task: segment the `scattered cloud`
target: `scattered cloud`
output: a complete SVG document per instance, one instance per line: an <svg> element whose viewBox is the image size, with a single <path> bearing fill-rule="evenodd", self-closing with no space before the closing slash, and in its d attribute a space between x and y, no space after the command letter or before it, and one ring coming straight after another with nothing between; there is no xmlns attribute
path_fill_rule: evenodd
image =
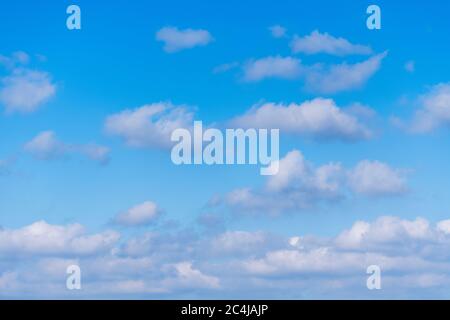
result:
<svg viewBox="0 0 450 320"><path fill-rule="evenodd" d="M204 46L210 43L213 39L212 35L206 30L198 29L188 29L180 30L175 27L165 27L156 32L156 40L164 42L164 51L170 53L174 53L186 49L190 49L199 46Z"/></svg>
<svg viewBox="0 0 450 320"><path fill-rule="evenodd" d="M313 54L324 53L337 56L356 55L367 55L372 54L372 49L367 46L351 43L347 40L343 38L337 38L327 33L320 33L317 29L309 35L302 37L295 35L291 43L291 48L294 53L300 53Z"/></svg>
<svg viewBox="0 0 450 320"><path fill-rule="evenodd" d="M292 103L288 105L270 103L266 103L261 106L253 108L245 114L234 119L230 122L233 126L247 128L279 128L281 132L295 135L308 136L320 140L334 140L353 141L370 138L372 134L370 130L363 125L356 117L345 110L336 106L335 102L331 99L316 98L316 99L298 104ZM366 111L371 109L363 109Z"/></svg>

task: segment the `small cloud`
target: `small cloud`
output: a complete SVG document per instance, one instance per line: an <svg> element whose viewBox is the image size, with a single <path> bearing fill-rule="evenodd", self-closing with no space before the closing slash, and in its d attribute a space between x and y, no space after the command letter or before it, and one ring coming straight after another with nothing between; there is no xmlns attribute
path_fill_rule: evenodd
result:
<svg viewBox="0 0 450 320"><path fill-rule="evenodd" d="M188 29L180 30L175 27L165 27L156 32L156 40L164 42L164 50L169 53L172 53L187 49L193 48L199 46L204 46L213 41L213 37L211 35L207 30L197 29Z"/></svg>
<svg viewBox="0 0 450 320"><path fill-rule="evenodd" d="M80 154L85 156L88 158L101 164L105 164L109 162L109 157L110 149L106 147L93 144L78 145L74 144L68 144L58 140L55 133L52 131L44 131L39 134L30 141L25 144L24 150L39 160L53 160L63 158L70 154Z"/></svg>
<svg viewBox="0 0 450 320"><path fill-rule="evenodd" d="M117 224L124 226L143 226L148 225L154 223L161 213L161 211L155 203L151 201L147 201L143 203L135 206L120 214L115 217L114 222Z"/></svg>
<svg viewBox="0 0 450 320"><path fill-rule="evenodd" d="M407 128L407 130L413 133L427 133L441 127L450 127L450 83L443 83L433 86L423 95L417 99L416 103L420 105L420 107L416 112L411 123L407 125L403 123L403 127Z"/></svg>
<svg viewBox="0 0 450 320"><path fill-rule="evenodd" d="M49 74L41 71L34 71L26 69L14 69L12 74L1 79L2 86L0 90L0 103L4 105L7 112L11 113L15 112L26 113L30 113L35 111L56 94L56 85L53 83Z"/></svg>
<svg viewBox="0 0 450 320"><path fill-rule="evenodd" d="M269 27L271 34L274 38L281 38L286 36L286 32L287 30L283 27L279 25L276 25Z"/></svg>
<svg viewBox="0 0 450 320"><path fill-rule="evenodd" d="M372 53L372 49L368 46L350 43L349 41L343 38L337 38L327 33L320 33L317 29L309 35L302 37L295 35L291 43L291 48L294 53L298 53L300 52L308 54L313 54L324 53L337 56L356 55L368 55Z"/></svg>
<svg viewBox="0 0 450 320"><path fill-rule="evenodd" d="M244 81L253 82L260 81L269 78L292 79L296 78L300 75L301 69L301 61L298 59L290 57L272 56L256 60L252 60L248 62L244 65L244 75L243 77Z"/></svg>
<svg viewBox="0 0 450 320"><path fill-rule="evenodd" d="M310 91L325 94L329 94L361 88L380 68L383 60L387 56L387 52L385 52L374 56L362 62L351 64L343 63L326 67L322 65L318 65L308 68L305 73L306 89Z"/></svg>

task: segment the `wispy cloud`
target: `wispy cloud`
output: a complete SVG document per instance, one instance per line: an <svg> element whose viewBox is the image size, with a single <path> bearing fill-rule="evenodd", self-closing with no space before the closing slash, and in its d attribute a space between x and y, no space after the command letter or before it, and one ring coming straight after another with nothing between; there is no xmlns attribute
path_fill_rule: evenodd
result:
<svg viewBox="0 0 450 320"><path fill-rule="evenodd" d="M244 81L253 82L262 80L268 78L293 79L298 78L301 72L301 64L300 60L292 57L270 56L272 57L268 57L249 61L244 65L243 70L244 74L243 77Z"/></svg>
<svg viewBox="0 0 450 320"><path fill-rule="evenodd" d="M62 158L72 154L80 154L90 159L98 162L101 164L106 164L109 160L110 149L106 147L94 144L67 144L57 139L56 134L52 131L43 131L36 136L24 145L24 150L32 155L36 158L42 160L52 160Z"/></svg>

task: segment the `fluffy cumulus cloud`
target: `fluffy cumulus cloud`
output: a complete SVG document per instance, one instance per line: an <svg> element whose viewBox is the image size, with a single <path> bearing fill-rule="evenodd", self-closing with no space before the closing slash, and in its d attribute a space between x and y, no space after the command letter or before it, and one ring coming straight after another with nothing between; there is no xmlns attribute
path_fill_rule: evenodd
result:
<svg viewBox="0 0 450 320"><path fill-rule="evenodd" d="M426 133L441 127L450 127L450 83L442 83L430 87L427 93L418 98L417 104L420 106L415 115L410 125L403 124L407 130L416 133Z"/></svg>
<svg viewBox="0 0 450 320"><path fill-rule="evenodd" d="M404 171L392 168L387 164L377 161L362 160L354 168L346 169L339 163L330 163L317 167L306 161L302 153L296 150L290 152L279 161L279 173L269 177L263 187L259 189L242 188L234 190L224 196L221 202L236 212L243 213L253 213L275 215L286 212L298 212L323 203L333 202L343 199L350 193L359 194L370 197L391 196L398 196L407 191L407 184Z"/></svg>
<svg viewBox="0 0 450 320"><path fill-rule="evenodd" d="M53 83L49 74L45 72L19 68L14 70L11 74L1 79L0 96L0 102L5 108L7 112L12 112L29 113L35 111L56 94L56 85Z"/></svg>
<svg viewBox="0 0 450 320"><path fill-rule="evenodd" d="M329 66L321 65L316 65L309 68L305 75L305 86L307 90L318 93L329 94L357 89L363 87L370 78L380 69L383 59L387 56L387 52L385 52L371 57L364 61L352 64L344 63Z"/></svg>
<svg viewBox="0 0 450 320"><path fill-rule="evenodd" d="M213 39L212 35L206 30L198 29L185 29L181 30L175 27L165 27L157 31L156 36L156 40L164 42L164 50L169 53L174 53L186 49L190 49L199 46L204 46L210 43Z"/></svg>
<svg viewBox="0 0 450 320"><path fill-rule="evenodd" d="M155 222L155 221L160 215L161 211L155 203L151 201L148 201L132 207L125 212L118 214L114 220L117 224L125 226L139 226L148 225Z"/></svg>
<svg viewBox="0 0 450 320"><path fill-rule="evenodd" d="M121 137L129 146L142 148L151 147L166 149L172 145L170 138L172 131L179 128L191 128L193 120L193 114L184 106L175 106L170 103L160 102L142 106L135 109L128 109L118 113L108 116L104 125L106 132L112 135Z"/></svg>
<svg viewBox="0 0 450 320"><path fill-rule="evenodd" d="M127 237L120 241L118 232L108 231L88 235L82 226L77 224L64 226L52 225L42 221L17 229L1 229L0 234L0 297L12 297L20 293L27 297L89 297L182 298L207 295L218 298L226 296L259 297L264 299L289 297L294 298L353 298L369 297L372 292L366 289L367 266L378 265L382 272L382 289L379 294L386 298L424 297L433 288L433 298L448 297L448 291L444 290L450 282L450 220L444 220L433 223L423 218L406 219L390 216L381 216L373 221L357 221L334 236L326 237L309 234L299 234L288 237L257 231L232 230L211 234L180 230ZM83 290L76 292L65 290L66 268L74 264L80 265L82 272ZM308 289L305 297L299 288ZM10 259L14 256L21 259Z"/></svg>
<svg viewBox="0 0 450 320"><path fill-rule="evenodd" d="M249 61L244 65L243 70L244 75L243 76L244 81L253 82L262 80L268 78L291 79L295 79L300 75L301 71L301 64L300 60L292 57L271 56L263 58Z"/></svg>
<svg viewBox="0 0 450 320"><path fill-rule="evenodd" d="M349 172L349 182L351 187L355 192L363 194L376 196L389 195L394 195L403 193L407 190L405 178L403 177L404 173L402 170L397 170L392 168L388 165L379 161L371 161L365 160L358 163L356 167Z"/></svg>
<svg viewBox="0 0 450 320"><path fill-rule="evenodd" d="M58 139L53 131L43 131L36 136L24 145L24 150L32 155L36 158L42 160L50 160L59 159L74 154L80 154L94 161L104 164L108 163L109 159L110 150L106 147L94 144L68 144L63 142Z"/></svg>
<svg viewBox="0 0 450 320"><path fill-rule="evenodd" d="M347 40L341 37L337 38L327 33L322 33L316 30L309 35L303 37L295 36L291 42L291 48L294 53L300 53L313 54L324 53L337 56L354 55L367 55L372 53L372 49L366 45L353 44Z"/></svg>
<svg viewBox="0 0 450 320"><path fill-rule="evenodd" d="M288 105L270 103L266 103L261 106L253 108L245 114L234 119L230 122L234 126L246 128L279 128L281 132L296 135L307 136L321 140L341 140L352 141L370 138L372 133L358 118L345 110L336 106L335 102L330 99L317 98L300 104L292 103Z"/></svg>

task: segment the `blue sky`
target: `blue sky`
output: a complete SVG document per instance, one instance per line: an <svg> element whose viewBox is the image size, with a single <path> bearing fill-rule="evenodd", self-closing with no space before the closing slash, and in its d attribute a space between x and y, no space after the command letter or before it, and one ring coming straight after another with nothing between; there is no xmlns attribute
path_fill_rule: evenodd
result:
<svg viewBox="0 0 450 320"><path fill-rule="evenodd" d="M33 2L20 0L3 4L0 22L0 178L0 297L43 297L199 298L216 297L276 298L406 298L415 297L449 298L444 286L450 283L448 247L450 238L448 183L450 152L445 148L450 124L449 4L439 1L412 3L377 1L382 13L382 30L369 30L366 25L368 1L280 1L271 3L228 1L216 4L199 1L130 2L126 1ZM261 177L257 166L174 166L165 139L174 124L192 125L194 119L223 129L230 126L280 128L280 176ZM386 285L376 293L365 288L365 264L378 264L386 271ZM83 270L83 290L75 293L65 289L65 267L73 262ZM81 7L82 30L68 30L66 9L71 3ZM141 114L163 108L156 116ZM100 268L111 276L101 276ZM31 269L41 276L30 276Z"/></svg>

